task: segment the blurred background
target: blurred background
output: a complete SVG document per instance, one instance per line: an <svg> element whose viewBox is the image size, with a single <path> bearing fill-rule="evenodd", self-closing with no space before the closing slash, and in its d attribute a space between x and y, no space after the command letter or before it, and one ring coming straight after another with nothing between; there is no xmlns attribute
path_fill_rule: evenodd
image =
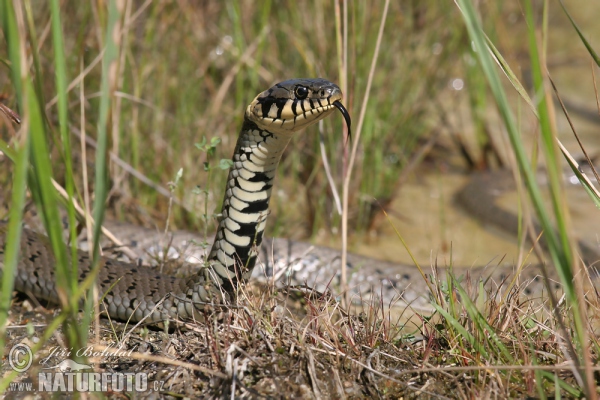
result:
<svg viewBox="0 0 600 400"><path fill-rule="evenodd" d="M281 2L277 1L123 1L122 33L109 128L111 151L120 164L111 164L109 214L114 218L148 226L164 227L172 194L174 204L170 214L172 229L203 229L203 214L209 215L209 232L214 226L213 214L219 211L226 172L216 168L207 171L203 164L218 165L221 158L230 158L247 104L259 93L279 81L295 77L323 77L339 83L345 91L345 102L356 126L363 102L368 97L352 183L350 202L350 238L352 251L391 260L410 260L393 230L396 226L422 263L436 257L444 264L473 265L506 255L506 260L513 263L517 251L516 240L487 230L453 203L453 193L465 183L473 171L503 168L512 165L505 135L458 10L454 2L392 1L383 28L383 37L370 92L365 93L385 1L347 2L347 15L340 1ZM267 234L338 246L340 221L323 168L317 128L311 128L291 142L279 170ZM107 15L104 1L63 1L61 5L68 78L70 82L69 109L76 171L80 171L82 156L77 139L82 128L88 136L87 160L93 160L101 71L100 57ZM578 132L591 156L597 154L599 121L594 84L598 71L558 2L550 2L548 19L549 31L546 64L572 115ZM476 2L487 34L527 89L530 80L526 25L518 2L484 0ZM43 78L38 83L43 94L50 126L57 127L53 51L50 34L49 3L22 1L31 12L29 52L36 55ZM343 119L337 115L325 121L325 145L335 182L340 188L344 166ZM600 34L598 2L575 0L563 2L593 46ZM574 218L579 235L594 235L595 210L580 189L571 189ZM533 153L537 142L536 118L506 80L506 85L523 134ZM15 108L4 39L0 43L0 93L6 105ZM562 112L556 111L556 129L561 140L576 155L580 153ZM54 172L60 182L62 169L59 135L53 137ZM12 164L2 159L1 187L10 187ZM212 155L198 149L194 144L221 138ZM504 198L503 203L516 209L516 196ZM1 134L9 141L10 129L3 125ZM139 177L155 183L150 186Z"/></svg>

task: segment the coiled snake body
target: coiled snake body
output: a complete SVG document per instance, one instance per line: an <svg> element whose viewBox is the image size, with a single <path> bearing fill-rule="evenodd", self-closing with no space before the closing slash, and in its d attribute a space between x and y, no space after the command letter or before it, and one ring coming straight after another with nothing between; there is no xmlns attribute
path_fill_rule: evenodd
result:
<svg viewBox="0 0 600 400"><path fill-rule="evenodd" d="M136 265L104 258L97 280L101 293L106 293L104 301L106 310L111 317L123 320L138 321L147 316L146 321L157 322L172 318L191 319L208 306L226 302L234 293L239 283L247 280L253 271L264 231L275 172L282 154L293 134L331 114L338 107L349 124L349 116L340 101L342 94L338 86L324 79L295 79L282 82L257 96L246 109L242 128L233 154L233 165L229 172L219 225L213 245L204 268L189 278L183 279L163 275ZM45 237L25 229L22 236L20 259L15 280L16 289L54 302L58 301L54 269L54 258ZM80 282L90 273L91 260L85 252L78 252ZM6 224L0 226L0 252L5 250ZM154 309L156 304L164 299L162 305ZM3 255L0 253L0 265L3 265Z"/></svg>
<svg viewBox="0 0 600 400"><path fill-rule="evenodd" d="M167 239L169 252L173 249L176 257L201 261L204 267L186 280L160 274L151 269L103 257L98 279L101 293L106 293L104 304L109 315L120 320L138 321L147 316L147 321L156 322L170 318L191 318L208 307L226 302L231 298L240 282L246 282L250 277L261 280L281 274L277 279L286 284L299 285L303 284L322 292L339 283L340 260L338 251L285 239L268 239L261 247L275 171L282 153L295 132L331 114L338 107L349 125L349 116L341 104L341 92L336 85L321 79L297 79L283 82L258 95L246 110L243 126L233 156L234 164L229 173L219 226L210 252L205 261L191 242L201 242L203 237L192 232L178 231ZM415 266L382 261L348 254L349 286L354 298L362 301L377 298L387 305L409 305L418 310L431 310L427 286ZM21 257L15 281L15 289L58 303L55 283L53 255L47 237L24 228L21 245ZM456 196L457 202L480 220L515 234L518 230L518 217L496 206L495 197L500 193L513 187L512 175L502 172L476 175ZM153 231L119 224L113 228L135 251L156 255L164 250ZM474 278L489 278L501 286L510 273L503 265L464 269L454 268L457 276L468 273ZM539 294L545 289L537 268L528 268L519 274L526 294ZM589 266L600 259L597 249L580 241L581 256ZM78 252L80 282L90 273L91 262L85 251ZM0 222L0 278L6 235L7 224ZM260 268L254 268L258 257L261 261ZM440 277L445 276L445 270L440 268ZM154 308L163 299L161 306Z"/></svg>
<svg viewBox="0 0 600 400"><path fill-rule="evenodd" d="M306 285L320 294L330 290L337 294L341 283L341 259L339 250L284 238L266 238L260 248L259 263L252 273L252 281L272 283L282 287ZM401 311L408 305L418 312L432 312L429 288L415 265L386 261L349 253L347 257L348 285L353 302L358 304L378 300ZM172 259L177 264L183 263L200 266L204 261L205 251L197 244L206 241L198 232L176 231L166 235L155 230L124 223L110 222L104 225L112 232L118 232L124 243L146 263L160 263ZM519 216L497 205L498 197L515 189L514 178L510 171L501 171L471 174L467 184L454 193L455 203L484 224L498 228L516 238L519 231ZM487 287L493 290L502 285L504 294L518 269L509 260L499 263L499 258L484 266L452 267L456 277L469 276L473 282L481 279L493 283ZM540 296L546 288L540 274L540 269L528 260L517 281L521 288L521 293L529 297ZM582 258L588 266L593 266L600 258L597 247L580 240L578 246ZM552 265L545 269L551 279L551 289L559 288ZM444 279L447 270L443 266L437 270L440 279ZM431 268L427 265L424 272L428 274ZM540 227L535 225L535 232L541 232ZM597 276L591 268L591 277ZM406 251L399 247L398 252ZM544 247L543 239L539 242Z"/></svg>

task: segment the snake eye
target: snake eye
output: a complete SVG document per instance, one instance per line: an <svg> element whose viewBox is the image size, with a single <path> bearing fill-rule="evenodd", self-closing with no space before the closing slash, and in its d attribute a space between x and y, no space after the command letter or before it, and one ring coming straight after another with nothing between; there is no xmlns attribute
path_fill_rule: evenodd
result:
<svg viewBox="0 0 600 400"><path fill-rule="evenodd" d="M297 86L295 89L295 94L298 99L301 100L305 99L308 95L309 91L307 87L303 86Z"/></svg>

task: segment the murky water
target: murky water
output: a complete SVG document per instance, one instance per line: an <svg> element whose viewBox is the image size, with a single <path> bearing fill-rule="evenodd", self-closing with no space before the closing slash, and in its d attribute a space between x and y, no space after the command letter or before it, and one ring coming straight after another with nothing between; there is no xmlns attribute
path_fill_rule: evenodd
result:
<svg viewBox="0 0 600 400"><path fill-rule="evenodd" d="M377 236L356 242L353 250L363 254L394 261L411 262L410 257L398 238L393 227L398 230L419 262L429 266L436 258L439 265L448 265L451 260L454 265L465 266L503 262L514 265L529 247L519 248L517 239L494 228L485 227L453 203L453 195L469 178L458 171L462 166L452 161L456 172L433 174L429 171L417 171L414 178L405 184L391 205L390 220L380 219ZM593 157L600 156L600 118L597 114L593 72L600 82L600 69L592 65L591 58L559 6L552 5L550 11L550 24L548 44L548 67L561 95L568 103L575 128L588 153ZM572 222L573 235L599 247L600 239L600 213L580 186L567 187L567 196ZM577 0L564 3L588 39L599 50L597 39L600 35L600 26L597 22L597 17L600 13L600 2L586 3L586 7L579 7ZM505 87L521 126L522 134L531 154L537 135L537 123L525 104L506 81ZM556 106L556 131L561 141L574 156L581 156L582 152L562 111ZM465 127L464 139L473 141L472 148L477 148L468 125L469 113L466 93L460 93L453 99L456 103L456 118L463 121L461 126ZM492 103L489 108L490 120L490 129L494 129L494 140L502 149L507 149L507 142ZM527 61L522 55L504 54L517 74L526 68ZM503 207L517 212L519 199L515 192L499 198L499 202ZM502 37L504 48L522 49L527 52L526 44L510 44L510 38ZM583 108L587 113L575 112L577 107Z"/></svg>
<svg viewBox="0 0 600 400"><path fill-rule="evenodd" d="M510 265L518 264L521 257L529 251L530 247L527 243L520 249L517 238L492 226L486 225L476 220L454 202L454 192L464 184L468 178L459 174L445 174L441 176L429 175L407 184L400 195L391 205L390 219L381 221L381 228L377 237L366 240L355 247L357 252L379 258L410 263L411 259L398 237L394 228L402 235L409 248L419 263L429 265L437 259L438 265L445 266L451 263L456 266L467 266L502 263ZM573 186L567 188L567 199L572 218L573 234L575 238L586 240L589 244L598 243L600 214L581 187ZM497 204L518 214L519 196L516 191L499 197Z"/></svg>

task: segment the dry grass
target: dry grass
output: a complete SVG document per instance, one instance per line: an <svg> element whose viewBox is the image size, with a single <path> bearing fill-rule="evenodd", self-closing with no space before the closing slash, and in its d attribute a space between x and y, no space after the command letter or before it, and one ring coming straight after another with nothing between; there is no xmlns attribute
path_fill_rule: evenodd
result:
<svg viewBox="0 0 600 400"><path fill-rule="evenodd" d="M144 396L224 398L228 397L311 398L405 398L425 397L448 398L522 398L540 393L554 393L559 385L568 397L580 397L573 363L564 354L565 343L561 325L545 300L522 300L516 287L506 303L500 304L492 300L486 301L479 313L473 314L466 298L459 302L458 290L448 293L445 282L434 285L442 293L447 293L445 311L453 317L419 316L419 323L398 324L388 310L378 305L365 305L360 312L353 310L348 312L331 299L276 292L264 287L248 291L240 297L238 306L218 316L210 315L205 322L172 324L169 332L144 328L133 329L123 324L101 320L99 334L89 341L95 351L125 350L128 355L93 357L87 358L97 372L146 372L150 382L159 382L160 390L140 394ZM33 308L29 301L17 300L11 309L12 319L7 346L17 343L33 343L54 313L39 307ZM43 365L35 365L28 375L19 375L17 382L33 382L36 388L37 373L44 367L55 365L63 359L54 355ZM55 334L36 358L36 363L47 357L54 346L64 346L60 334ZM591 292L588 306L598 311L598 296ZM568 324L568 312L559 315ZM5 364L2 373L10 371Z"/></svg>
<svg viewBox="0 0 600 400"><path fill-rule="evenodd" d="M88 359L96 371L144 371L152 382L162 382L157 392L141 394L148 397L401 398L431 397L464 398L583 397L583 371L571 348L576 335L571 309L563 303L554 308L549 297L525 301L518 286L501 302L490 284L483 291L478 282L432 281L435 315L414 315L409 323L397 318L398 310L373 303L347 310L332 298L277 292L271 287L243 289L236 306L223 315L209 315L204 323L170 325L171 331L135 328L101 319L99 327L82 328L95 348L118 347L134 351L126 357ZM336 76L341 69L336 51L333 3L317 2L303 8L268 1L259 6L251 2L125 1L117 69L109 76L113 92L108 129L112 162L108 207L116 215L147 224L162 223L170 213L176 226L210 225L212 213L221 197L222 176L196 173L200 154L194 146L204 136L224 139L214 158L229 157L245 104L258 92L275 81L293 76ZM361 110L365 115L356 176L351 185L351 227L367 227L373 214L373 200L394 196L404 166L413 167L440 132L448 130L453 141L462 142L465 128L473 129L483 151L490 145L490 124L486 119L486 84L471 55L471 47L457 9L450 3L433 8L415 2L392 2L377 71L373 74L371 105ZM99 119L102 73L100 65L107 14L97 1L83 4L62 2L69 94L67 98L69 131L76 135L95 132ZM300 236L337 226L338 220L327 192L316 139L301 139L283 160L278 181L285 192L300 195L275 198L271 233ZM52 75L56 67L50 39L51 13L45 3L30 10L33 29L27 30L27 61L48 118L54 173L58 180L91 183L82 166L94 167L91 147L72 154L76 167L71 177L62 162L63 145L57 138L57 90ZM383 7L379 2L371 6L360 3L350 8L350 36L346 56L347 106L358 116ZM63 331L45 331L57 314L17 297L10 308L10 325L6 332L6 350L16 343L32 343L49 337L37 357L38 364L53 346L69 347ZM448 84L458 74L468 76L470 122L460 123L451 104L458 97ZM345 166L338 156L344 146L338 125L327 125L325 138L334 176L341 176ZM589 340L586 344L594 366L598 357L597 320L584 321ZM483 1L488 25L495 15L508 20L515 9ZM585 305L589 319L599 315L597 292L586 292ZM2 93L14 93L13 82L8 74L0 79ZM29 375L20 375L16 381L34 379L41 367L36 365ZM166 187L183 167L183 179L170 190ZM486 164L485 155L470 162L471 166ZM198 185L209 195L205 198L191 190ZM499 24L500 33L510 32L512 24ZM11 179L13 171L7 166L2 178ZM8 95L10 108L18 101ZM124 397L118 393L104 393L112 397ZM10 371L4 362L0 372ZM0 54L8 52L2 43Z"/></svg>

